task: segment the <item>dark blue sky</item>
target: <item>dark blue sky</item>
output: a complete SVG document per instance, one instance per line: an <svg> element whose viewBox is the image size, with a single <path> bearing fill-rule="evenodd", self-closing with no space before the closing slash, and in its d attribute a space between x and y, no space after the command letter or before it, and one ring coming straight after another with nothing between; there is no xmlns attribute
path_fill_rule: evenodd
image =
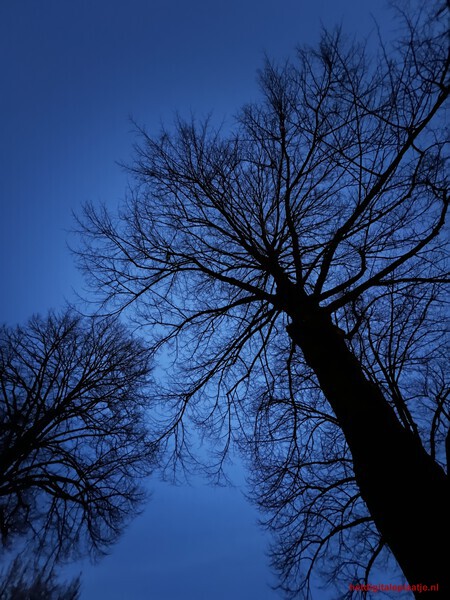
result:
<svg viewBox="0 0 450 600"><path fill-rule="evenodd" d="M190 0L12 0L0 2L0 55L2 86L0 97L0 283L0 320L9 323L23 322L33 313L60 307L83 284L67 248L67 230L73 226L71 212L88 200L116 206L124 196L128 180L115 161L129 161L134 138L129 116L156 133L161 122L170 120L175 111L204 115L213 110L215 117L231 119L241 104L257 98L256 69L262 65L264 52L280 60L292 55L296 44L315 44L322 22L329 27L341 21L346 31L364 36L373 28L370 11L382 21L385 1L337 0ZM110 556L97 567L84 569L82 600L147 600L264 600L279 597L266 586L272 580L265 555L267 538L256 526L257 515L238 489L212 489L200 482L191 487L171 487L153 482L154 497L143 515L134 522Z"/></svg>

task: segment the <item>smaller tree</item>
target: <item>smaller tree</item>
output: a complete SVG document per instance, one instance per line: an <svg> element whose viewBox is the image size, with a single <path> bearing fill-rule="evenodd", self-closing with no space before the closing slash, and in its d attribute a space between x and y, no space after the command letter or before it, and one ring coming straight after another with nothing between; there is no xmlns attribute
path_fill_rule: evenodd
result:
<svg viewBox="0 0 450 600"><path fill-rule="evenodd" d="M29 563L25 562L19 553L11 563L9 568L0 574L0 597L4 600L79 600L80 582L79 577L74 579L69 582L59 582L56 577L54 564L42 567L35 563Z"/></svg>
<svg viewBox="0 0 450 600"><path fill-rule="evenodd" d="M127 520L135 513L145 496L138 479L151 473L155 458L155 445L150 442L144 420L147 399L145 389L149 382L150 363L149 354L142 342L132 337L123 326L114 319L83 318L68 310L63 315L49 314L48 318L33 317L25 327L0 329L0 530L5 548L15 536L30 536L32 544L39 554L52 555L53 559L72 558L88 553L95 556L116 540Z"/></svg>

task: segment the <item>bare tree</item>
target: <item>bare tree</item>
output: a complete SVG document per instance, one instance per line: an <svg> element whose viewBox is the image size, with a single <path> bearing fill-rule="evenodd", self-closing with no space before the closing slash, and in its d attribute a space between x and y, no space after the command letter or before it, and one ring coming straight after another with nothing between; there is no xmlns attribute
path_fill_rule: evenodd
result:
<svg viewBox="0 0 450 600"><path fill-rule="evenodd" d="M39 565L39 563L27 563L21 555L17 555L10 565L9 569L0 574L0 597L4 600L79 600L80 581L78 577L69 582L61 582L57 580L54 565Z"/></svg>
<svg viewBox="0 0 450 600"><path fill-rule="evenodd" d="M81 221L85 244L78 253L106 311L121 311L134 306L133 318L154 332L153 348L173 353L175 367L166 397L166 412L153 435L169 444L174 464L189 452L186 423L191 419L216 442L217 458L210 467L219 473L232 439L252 450L255 493L279 539L273 556L285 590L307 596L312 570L325 567L329 577L343 576L348 581L365 581L387 548L409 582L448 587L448 570L442 549L448 517L448 479L444 469L444 444L449 418L444 367L443 286L448 280L444 226L448 203L447 159L448 151L444 113L449 91L448 5L438 2L417 3L411 12L401 12L402 37L390 46L381 43L377 56L369 55L363 46L346 40L342 33L324 33L318 49L299 49L296 61L279 67L268 62L260 75L262 101L243 107L233 133L225 135L206 123L176 121L174 129L154 138L142 130L133 171L138 184L116 219L106 210L87 206Z"/></svg>
<svg viewBox="0 0 450 600"><path fill-rule="evenodd" d="M155 457L155 446L150 443L144 420L144 413L147 402L145 392L149 379L149 353L141 341L131 337L120 323L113 320L82 318L68 311L60 315L50 314L47 318L33 317L25 327L3 328L0 333L0 527L5 548L18 536L27 536L40 555L51 555L55 559L75 557L86 552L98 554L117 539L125 522L135 513L144 497L139 479L151 472Z"/></svg>

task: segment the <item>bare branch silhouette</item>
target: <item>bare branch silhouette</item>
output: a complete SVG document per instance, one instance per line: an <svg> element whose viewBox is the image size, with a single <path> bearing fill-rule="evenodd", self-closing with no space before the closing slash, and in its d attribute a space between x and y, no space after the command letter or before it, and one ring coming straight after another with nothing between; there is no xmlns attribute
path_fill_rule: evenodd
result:
<svg viewBox="0 0 450 600"><path fill-rule="evenodd" d="M124 525L136 511L144 497L139 481L145 475L151 472L155 457L155 447L149 440L143 415L148 401L145 394L149 379L149 354L142 342L131 337L121 324L111 319L82 318L68 311L60 315L50 314L47 318L33 317L25 327L3 328L0 334L0 526L4 545L8 546L18 536L32 537L32 543L39 553L50 554L57 559L77 556L88 552L94 555L102 552L117 539Z"/></svg>
<svg viewBox="0 0 450 600"><path fill-rule="evenodd" d="M449 87L448 10L441 2L429 2L401 15L404 36L374 56L339 32L324 33L318 49L299 49L296 61L278 67L268 61L260 75L262 101L242 108L235 131L226 135L207 122L177 120L173 129L153 138L142 128L132 171L138 185L117 216L88 205L80 222L83 237L78 255L105 312L126 312L153 336L152 350L164 350L174 361L161 418L152 435L168 445L168 464L174 466L190 454L188 422L193 421L215 444L216 455L209 467L219 478L228 449L235 440L251 458L254 495L278 539L272 555L286 592L308 596L311 572L318 569L333 580L364 581L383 557L392 554L409 583L448 585L448 570L442 548L449 504L444 445L449 419L445 375L444 285L448 278L445 220L448 207L448 132L444 120Z"/></svg>

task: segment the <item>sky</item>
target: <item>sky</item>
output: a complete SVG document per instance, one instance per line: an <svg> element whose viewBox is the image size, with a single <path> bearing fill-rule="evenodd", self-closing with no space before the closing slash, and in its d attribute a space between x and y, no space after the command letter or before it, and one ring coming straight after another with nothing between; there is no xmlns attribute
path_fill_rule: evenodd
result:
<svg viewBox="0 0 450 600"><path fill-rule="evenodd" d="M204 116L210 113L229 124L242 104L259 98L256 74L266 55L278 61L293 56L296 45L317 43L322 25L329 27L342 23L344 31L364 37L374 30L373 14L382 25L387 20L384 0L189 0L0 0L0 61L2 85L0 104L0 321L10 324L23 323L34 313L44 313L74 299L84 285L67 245L74 222L72 217L86 201L103 202L114 209L125 196L129 178L118 163L130 162L135 135L130 117L154 134L176 114ZM241 485L231 488L213 488L196 479L191 486L172 486L151 480L152 500L105 559L95 567L83 564L82 600L230 600L268 600L281 597L267 585L274 582L266 556L269 538L257 525L257 512L244 498ZM243 471L238 465L231 477L242 485Z"/></svg>

